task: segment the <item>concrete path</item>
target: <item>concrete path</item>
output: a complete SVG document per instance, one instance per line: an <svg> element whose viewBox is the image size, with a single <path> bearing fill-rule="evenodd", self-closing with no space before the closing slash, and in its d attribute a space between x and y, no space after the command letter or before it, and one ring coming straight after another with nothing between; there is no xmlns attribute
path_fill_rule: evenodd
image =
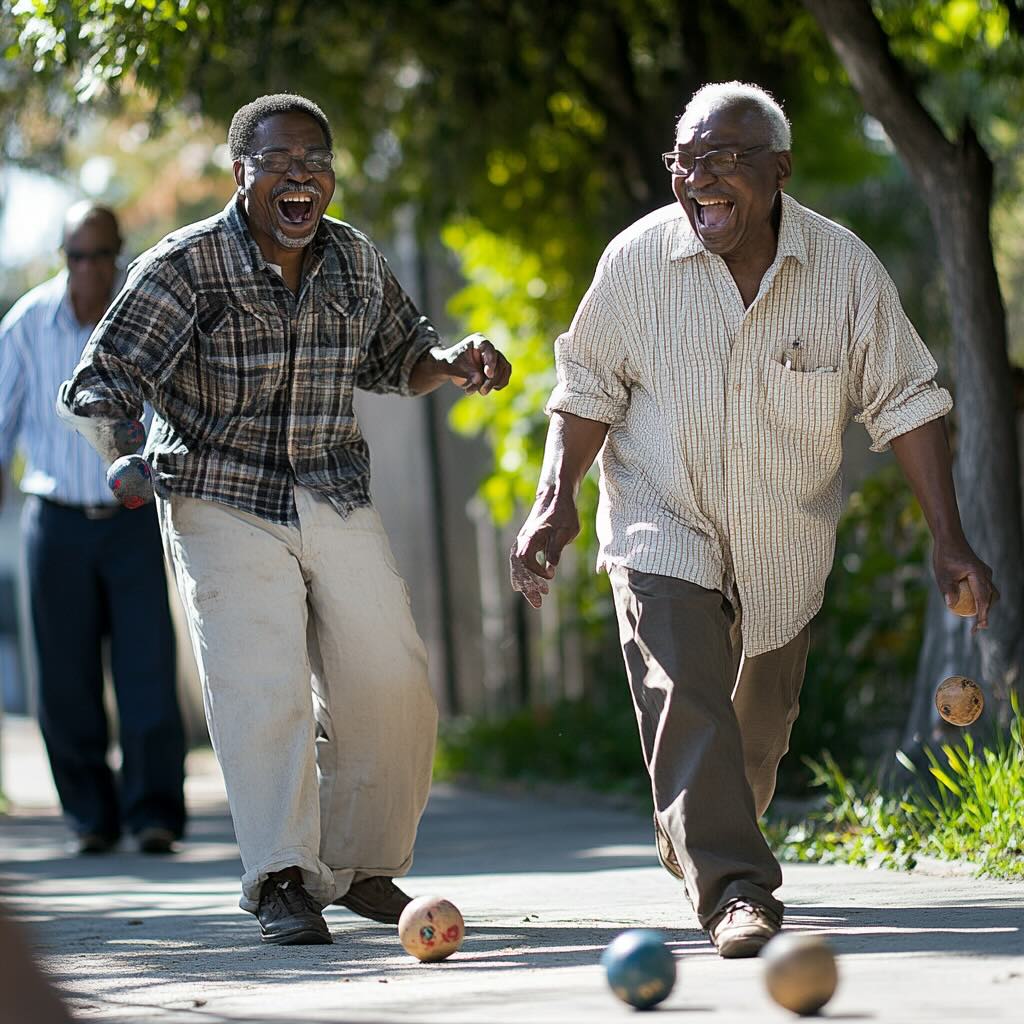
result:
<svg viewBox="0 0 1024 1024"><path fill-rule="evenodd" d="M195 819L181 855L157 859L129 851L92 859L70 856L36 732L25 719L6 719L3 738L4 780L15 813L0 822L0 875L7 905L32 927L39 960L63 993L78 1020L161 1024L443 1022L542 1024L625 1020L634 1012L611 996L597 960L608 941L626 927L662 928L679 961L677 988L657 1012L667 1019L723 1024L796 1020L766 997L759 961L720 961L685 904L679 885L655 864L647 818L607 809L492 796L437 786L423 824L410 892L444 894L462 908L470 931L462 951L440 965L420 965L402 952L394 930L333 907L326 913L336 944L322 947L261 947L255 922L235 906L240 868L215 764L208 755L192 755L189 796ZM821 866L791 866L786 869L787 928L827 933L840 955L841 988L824 1013L830 1020L890 1022L1024 1021L1024 885Z"/></svg>

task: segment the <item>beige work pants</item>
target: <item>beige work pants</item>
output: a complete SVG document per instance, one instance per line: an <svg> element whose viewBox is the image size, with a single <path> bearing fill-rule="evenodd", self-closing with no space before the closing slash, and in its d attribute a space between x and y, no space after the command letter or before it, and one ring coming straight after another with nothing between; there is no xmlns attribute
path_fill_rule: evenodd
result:
<svg viewBox="0 0 1024 1024"><path fill-rule="evenodd" d="M722 594L679 579L616 568L611 575L625 663L637 716L644 756L651 777L657 827L670 842L692 904L704 928L734 897L754 900L782 916L783 907L772 895L782 882L781 871L757 824L773 795L778 765L787 749L805 669L809 637L807 628L782 648L751 658L743 658L738 616Z"/></svg>
<svg viewBox="0 0 1024 1024"><path fill-rule="evenodd" d="M362 507L343 519L327 501L306 488L295 488L299 526L279 526L219 503L175 496L158 502L162 533L183 602L201 678L211 739L222 769L243 866L241 908L254 913L262 883L270 872L294 865L301 869L306 888L323 906L345 893L352 882L372 875L400 876L410 868L416 829L428 795L438 715L428 682L425 651L413 622L407 593L376 510Z"/></svg>

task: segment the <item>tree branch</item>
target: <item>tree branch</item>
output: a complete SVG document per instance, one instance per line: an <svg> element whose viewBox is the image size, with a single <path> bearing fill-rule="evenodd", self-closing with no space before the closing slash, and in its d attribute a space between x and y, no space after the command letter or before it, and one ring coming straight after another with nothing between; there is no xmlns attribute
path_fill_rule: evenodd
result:
<svg viewBox="0 0 1024 1024"><path fill-rule="evenodd" d="M867 111L880 122L908 165L923 179L929 180L952 164L955 148L919 100L915 86L906 68L891 52L887 38L867 0L804 0L804 4L818 22L847 72Z"/></svg>

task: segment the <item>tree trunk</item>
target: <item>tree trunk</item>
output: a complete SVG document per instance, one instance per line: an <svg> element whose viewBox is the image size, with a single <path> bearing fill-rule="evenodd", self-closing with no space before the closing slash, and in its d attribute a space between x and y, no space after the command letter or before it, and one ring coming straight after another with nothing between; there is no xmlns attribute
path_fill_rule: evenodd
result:
<svg viewBox="0 0 1024 1024"><path fill-rule="evenodd" d="M947 674L973 675L983 686L992 712L989 722L1004 722L1009 715L1009 694L1024 684L1024 546L1020 466L1004 312L994 261L989 227L992 195L992 164L970 124L965 125L959 142L950 142L921 104L906 69L892 56L886 37L866 0L804 0L836 51L865 107L883 126L925 198L936 237L950 304L956 392L955 476L965 534L977 553L992 567L1001 598L990 618L990 629L972 638L968 623L951 616L935 593L929 602L924 639L904 742L906 747L947 735L931 700L936 686Z"/></svg>

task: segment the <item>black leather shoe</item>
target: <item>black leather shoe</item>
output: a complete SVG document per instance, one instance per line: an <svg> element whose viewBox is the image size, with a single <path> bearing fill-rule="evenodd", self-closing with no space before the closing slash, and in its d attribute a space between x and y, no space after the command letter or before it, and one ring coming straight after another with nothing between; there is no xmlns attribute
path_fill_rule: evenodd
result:
<svg viewBox="0 0 1024 1024"><path fill-rule="evenodd" d="M396 886L391 878L383 876L374 876L352 884L346 894L335 900L334 905L343 906L366 918L386 924L397 924L403 910L413 899Z"/></svg>
<svg viewBox="0 0 1024 1024"><path fill-rule="evenodd" d="M263 884L256 913L260 923L262 942L285 945L294 944L329 944L333 940L318 905L306 891L302 884L292 879L272 875Z"/></svg>
<svg viewBox="0 0 1024 1024"><path fill-rule="evenodd" d="M77 838L77 852L81 855L91 855L107 853L113 850L117 843L116 839L97 833L82 833Z"/></svg>
<svg viewBox="0 0 1024 1024"><path fill-rule="evenodd" d="M175 836L171 830L158 826L150 826L140 830L136 835L139 851L148 854L169 854L174 852Z"/></svg>

